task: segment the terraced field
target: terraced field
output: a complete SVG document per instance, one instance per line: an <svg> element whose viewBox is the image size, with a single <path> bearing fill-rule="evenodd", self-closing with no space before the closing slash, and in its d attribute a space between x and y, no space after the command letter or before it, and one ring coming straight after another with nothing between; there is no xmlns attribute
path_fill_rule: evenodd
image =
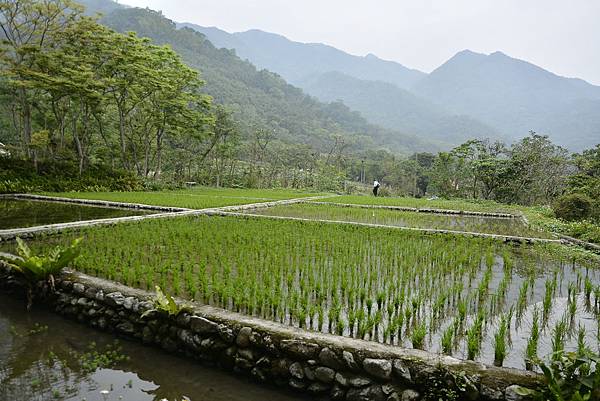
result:
<svg viewBox="0 0 600 401"><path fill-rule="evenodd" d="M494 240L447 234L427 234L392 229L300 221L273 220L256 217L190 216L88 228L42 239L31 244L37 253L81 235L85 238L83 251L75 267L84 272L118 281L131 286L151 289L156 285L177 296L307 329L444 353L459 357L522 368L537 356L544 356L557 349L572 349L598 343L600 311L600 277L596 268L598 260L556 244L506 245Z"/></svg>

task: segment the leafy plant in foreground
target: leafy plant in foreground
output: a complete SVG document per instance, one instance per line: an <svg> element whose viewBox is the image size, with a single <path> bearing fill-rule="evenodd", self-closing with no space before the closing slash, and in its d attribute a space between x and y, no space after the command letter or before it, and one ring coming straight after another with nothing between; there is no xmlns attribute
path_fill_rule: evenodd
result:
<svg viewBox="0 0 600 401"><path fill-rule="evenodd" d="M22 239L17 238L17 251L18 255L4 254L0 254L0 261L19 274L23 280L27 289L27 309L29 310L33 304L33 300L36 294L46 295L50 292L54 292L54 287L55 277L78 256L80 252L79 245L82 240L81 237L73 240L70 246L65 248L58 246L48 252L48 254L39 256L33 254L31 250Z"/></svg>
<svg viewBox="0 0 600 401"><path fill-rule="evenodd" d="M579 401L596 400L600 399L600 356L589 351L582 355L578 355L578 353L560 351L553 354L550 363L538 362L547 383L541 390L535 390L519 387L517 391L521 396L531 397L537 401Z"/></svg>

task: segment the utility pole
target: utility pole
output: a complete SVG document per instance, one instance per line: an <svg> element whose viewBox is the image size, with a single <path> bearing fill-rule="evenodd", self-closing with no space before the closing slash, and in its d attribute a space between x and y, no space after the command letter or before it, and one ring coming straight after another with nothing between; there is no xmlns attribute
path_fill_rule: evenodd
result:
<svg viewBox="0 0 600 401"><path fill-rule="evenodd" d="M360 179L361 183L365 184L365 175L364 164L364 160L361 160L361 174Z"/></svg>

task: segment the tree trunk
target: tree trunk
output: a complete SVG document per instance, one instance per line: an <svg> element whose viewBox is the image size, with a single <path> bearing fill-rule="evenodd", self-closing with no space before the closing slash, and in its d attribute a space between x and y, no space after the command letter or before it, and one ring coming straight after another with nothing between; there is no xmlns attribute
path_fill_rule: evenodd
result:
<svg viewBox="0 0 600 401"><path fill-rule="evenodd" d="M73 136L76 146L76 148L79 160L79 175L81 176L83 169L83 163L84 159L83 148L78 132L76 125L76 120L74 116L72 123L73 125Z"/></svg>
<svg viewBox="0 0 600 401"><path fill-rule="evenodd" d="M156 138L157 153L157 157L156 168L154 174L154 178L155 180L160 178L161 171L162 167L162 139L164 130L162 128L158 130Z"/></svg>
<svg viewBox="0 0 600 401"><path fill-rule="evenodd" d="M31 151L30 146L32 128L31 125L31 107L27 99L27 94L25 88L19 88L18 93L19 99L21 104L22 126L23 131L22 134L23 149L27 157L31 157Z"/></svg>
<svg viewBox="0 0 600 401"><path fill-rule="evenodd" d="M126 158L126 154L125 131L125 118L122 106L118 106L119 110L119 130L120 148L122 164L124 169L129 170L129 166Z"/></svg>

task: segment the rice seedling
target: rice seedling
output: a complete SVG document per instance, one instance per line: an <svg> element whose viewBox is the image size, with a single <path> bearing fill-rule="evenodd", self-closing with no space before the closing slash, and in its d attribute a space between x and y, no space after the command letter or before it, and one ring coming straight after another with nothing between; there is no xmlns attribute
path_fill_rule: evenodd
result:
<svg viewBox="0 0 600 401"><path fill-rule="evenodd" d="M508 328L507 315L503 315L500 320L497 331L494 336L494 364L497 366L502 366L502 365L507 353L507 334Z"/></svg>
<svg viewBox="0 0 600 401"><path fill-rule="evenodd" d="M481 350L481 345L483 333L483 327L485 315L480 311L472 325L467 331L467 355L468 359L473 360L478 356Z"/></svg>
<svg viewBox="0 0 600 401"><path fill-rule="evenodd" d="M565 346L565 338L567 334L567 324L564 319L561 319L555 326L552 331L552 352L553 358L557 358L564 350Z"/></svg>
<svg viewBox="0 0 600 401"><path fill-rule="evenodd" d="M594 291L594 286L591 280L586 275L584 283L584 292L587 304L589 305L591 302L591 296L593 289Z"/></svg>
<svg viewBox="0 0 600 401"><path fill-rule="evenodd" d="M553 298L554 292L554 286L552 281L546 279L545 286L545 290L543 302L542 316L543 324L546 325L549 320L552 307Z"/></svg>
<svg viewBox="0 0 600 401"><path fill-rule="evenodd" d="M532 370L534 365L537 360L537 354L539 338L539 332L540 328L539 323L539 311L536 306L533 311L532 318L532 326L529 338L528 339L525 354L525 366L527 370Z"/></svg>
<svg viewBox="0 0 600 401"><path fill-rule="evenodd" d="M441 340L442 351L446 354L448 355L452 355L453 347L454 330L455 330L453 325L449 325L444 331Z"/></svg>
<svg viewBox="0 0 600 401"><path fill-rule="evenodd" d="M411 334L411 339L413 348L418 349L424 349L424 342L427 331L427 329L425 323L421 323L414 327L414 328Z"/></svg>
<svg viewBox="0 0 600 401"><path fill-rule="evenodd" d="M481 344L479 334L474 327L467 331L467 350L468 354L467 358L470 360L474 360L478 356L480 352L480 344Z"/></svg>
<svg viewBox="0 0 600 401"><path fill-rule="evenodd" d="M527 305L528 292L529 288L529 282L527 281L523 281L520 289L518 298L517 303L517 316L519 319L522 315Z"/></svg>
<svg viewBox="0 0 600 401"><path fill-rule="evenodd" d="M586 330L585 327L580 325L578 329L577 336L577 353L580 357L581 356L585 355L588 351L589 349L585 341L586 334Z"/></svg>

